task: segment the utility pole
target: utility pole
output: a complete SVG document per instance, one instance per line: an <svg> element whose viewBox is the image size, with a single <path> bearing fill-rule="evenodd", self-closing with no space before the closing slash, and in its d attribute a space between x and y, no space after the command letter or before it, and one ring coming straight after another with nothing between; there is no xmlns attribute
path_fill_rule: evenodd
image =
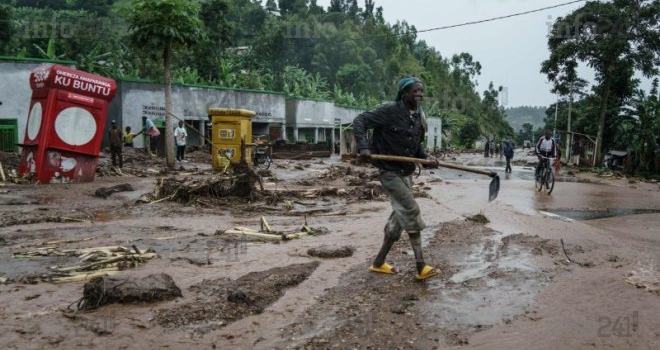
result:
<svg viewBox="0 0 660 350"><path fill-rule="evenodd" d="M570 161L571 157L572 138L571 129L571 112L572 98L572 94L573 82L571 81L569 89L570 89L569 94L568 116L567 127L567 140L566 151L565 153L567 158L566 159L567 165Z"/></svg>
<svg viewBox="0 0 660 350"><path fill-rule="evenodd" d="M559 96L557 92L556 94L555 115L554 119L553 136L551 137L555 138L556 132L556 125L558 113L558 108Z"/></svg>

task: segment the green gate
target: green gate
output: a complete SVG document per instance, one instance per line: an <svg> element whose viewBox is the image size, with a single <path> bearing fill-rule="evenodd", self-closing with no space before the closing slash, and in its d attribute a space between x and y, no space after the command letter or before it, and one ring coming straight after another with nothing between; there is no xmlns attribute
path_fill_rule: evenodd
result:
<svg viewBox="0 0 660 350"><path fill-rule="evenodd" d="M18 152L18 147L17 145L18 141L18 132L17 119L0 119L0 151L7 152Z"/></svg>

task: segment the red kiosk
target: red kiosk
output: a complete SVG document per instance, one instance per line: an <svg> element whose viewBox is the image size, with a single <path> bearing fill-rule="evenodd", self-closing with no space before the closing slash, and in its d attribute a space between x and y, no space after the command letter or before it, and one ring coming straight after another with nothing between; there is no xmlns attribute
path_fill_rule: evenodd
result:
<svg viewBox="0 0 660 350"><path fill-rule="evenodd" d="M22 175L34 174L35 178L42 183L93 182L107 116L109 103L116 93L116 84L114 80L59 65L46 65L37 68L30 74L30 84L33 91L30 105L30 109L22 149L19 171Z"/></svg>

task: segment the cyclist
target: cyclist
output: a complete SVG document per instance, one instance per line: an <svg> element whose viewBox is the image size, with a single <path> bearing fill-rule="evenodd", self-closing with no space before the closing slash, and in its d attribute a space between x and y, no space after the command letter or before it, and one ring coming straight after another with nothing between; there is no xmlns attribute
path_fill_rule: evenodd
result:
<svg viewBox="0 0 660 350"><path fill-rule="evenodd" d="M535 152L539 160L539 163L536 168L536 177L538 178L540 175L540 171L545 161L542 157L553 158L558 158L560 155L560 151L558 146L556 142L552 136L552 131L546 129L545 136L541 137L537 143L535 150Z"/></svg>

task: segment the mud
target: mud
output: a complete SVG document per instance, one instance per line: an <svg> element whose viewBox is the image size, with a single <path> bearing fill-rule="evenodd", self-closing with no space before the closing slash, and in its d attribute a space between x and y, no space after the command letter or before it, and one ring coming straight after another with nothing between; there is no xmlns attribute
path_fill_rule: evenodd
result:
<svg viewBox="0 0 660 350"><path fill-rule="evenodd" d="M351 257L355 251L355 247L349 246L333 247L324 245L324 246L317 247L308 249L307 254L314 257L325 258L342 258Z"/></svg>
<svg viewBox="0 0 660 350"><path fill-rule="evenodd" d="M103 277L96 277L87 282L84 286L82 299L77 302L77 308L80 310L90 310L98 308L108 304L117 303L125 303L148 302L170 300L182 296L180 288L177 286L169 275L162 273L149 275L142 278L136 278L132 276L122 276L118 275Z"/></svg>
<svg viewBox="0 0 660 350"><path fill-rule="evenodd" d="M431 349L468 344L472 334L525 314L533 300L532 296L562 271L556 268L544 270L534 266L531 258L534 249L543 250L547 242L534 237L511 239L502 238L502 234L474 222L454 221L443 225L434 232L425 248L428 262L442 271L439 277L423 283L414 280L414 258L408 253L407 240L402 239L389 255L388 263L400 268L400 273L392 276L369 273L364 265L356 266L343 276L338 286L327 293L299 319L281 331L284 342L276 349L334 349L338 348L399 349Z"/></svg>
<svg viewBox="0 0 660 350"><path fill-rule="evenodd" d="M227 325L250 315L262 314L264 309L280 298L286 289L294 287L308 278L318 266L318 262L291 265L258 272L252 272L233 281L227 279L205 280L190 287L189 291L195 294L194 301L186 303L170 309L156 311L156 322L160 325L168 328L185 326L194 334L203 334L211 330Z"/></svg>
<svg viewBox="0 0 660 350"><path fill-rule="evenodd" d="M551 196L534 191L531 166L514 166L513 173L503 177L498 199L487 203L488 177L443 169L424 170L414 182L423 219L429 225L422 233L426 263L440 269L441 275L422 283L416 281L413 255L405 233L387 259L400 270L397 275L379 275L366 270L382 243L383 226L391 209L378 184L377 171L369 166L341 162L335 157L319 160L276 160L263 182L264 191L253 199L222 197L212 201L206 195L196 202L140 201L144 196L153 195L162 178L205 180L215 175L208 162L182 162L175 171L165 170L164 160L137 158L112 176L98 176L94 183L58 185L4 184L0 192L0 278L0 340L6 349L170 348L175 349L324 349L328 348L417 349L450 348L473 349L657 349L660 342L660 304L657 289L660 249L657 229L660 225L660 191L656 182L604 177L570 168L562 170L559 178L576 179L557 183ZM54 284L30 280L56 267L80 263L73 256L38 256L14 259L13 254L51 247L57 252L116 245L153 250L158 256L123 273L139 278L156 273L166 272L183 292L179 299L149 303L111 304L86 312L62 312L82 297L84 281ZM306 226L324 233L273 243L214 234L239 226L259 231L262 215L276 232L294 233ZM446 159L502 172L503 164L478 154L456 153ZM352 255L339 258L317 258L308 254L309 249L353 247ZM623 215L580 220L549 214L563 211L627 213ZM135 191L114 193L105 199L93 196L98 187L108 188L129 182ZM104 156L99 168L111 170ZM516 153L520 160L534 157Z"/></svg>

